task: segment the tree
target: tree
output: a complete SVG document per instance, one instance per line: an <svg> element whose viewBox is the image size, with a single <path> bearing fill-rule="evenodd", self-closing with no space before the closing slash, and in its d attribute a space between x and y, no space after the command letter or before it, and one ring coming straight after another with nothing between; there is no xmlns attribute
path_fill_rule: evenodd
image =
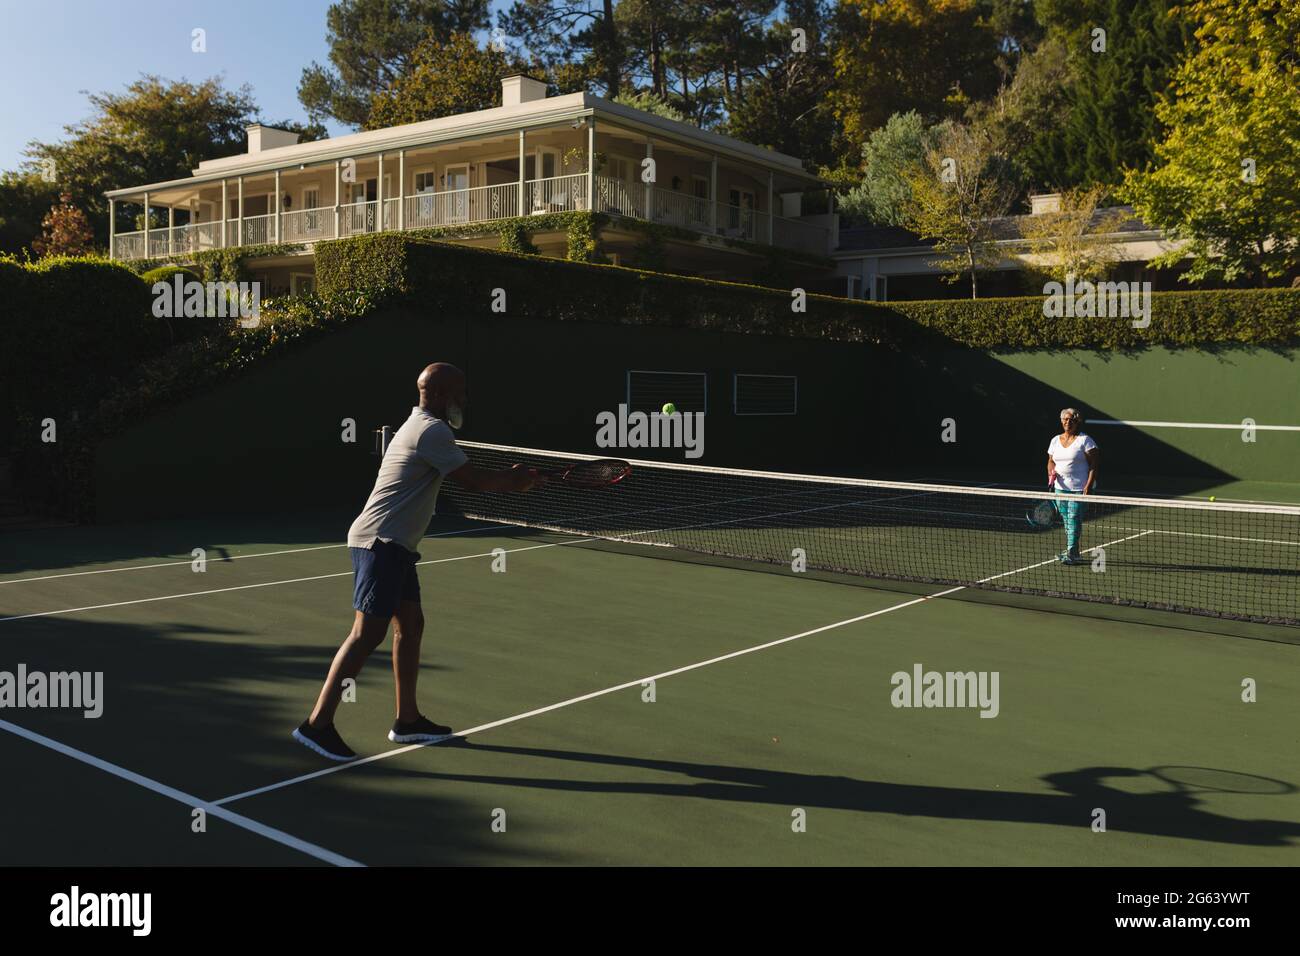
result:
<svg viewBox="0 0 1300 956"><path fill-rule="evenodd" d="M1300 66L1295 40L1300 34L1300 0L1257 0L1249 5L1230 0L1197 0L1181 12L1195 27L1195 49L1178 70L1169 91L1159 101L1155 111L1166 132L1155 148L1157 168L1128 170L1121 193L1147 223L1186 243L1152 261L1157 267L1172 267L1190 258L1190 266L1181 278L1187 281L1248 276L1261 286L1300 267Z"/></svg>
<svg viewBox="0 0 1300 956"><path fill-rule="evenodd" d="M911 168L923 163L930 149L937 145L941 130L927 127L919 113L912 111L892 116L884 126L873 133L862 148L863 179L842 198L839 205L842 212L882 226L902 226L906 224L911 193L908 175Z"/></svg>
<svg viewBox="0 0 1300 956"><path fill-rule="evenodd" d="M480 48L472 36L464 33L454 34L444 42L431 32L413 49L406 71L394 80L390 87L372 98L365 125L365 129L377 129L500 106L500 80L502 76L522 71L522 64L508 53L492 47Z"/></svg>
<svg viewBox="0 0 1300 956"><path fill-rule="evenodd" d="M849 146L827 98L834 79L830 53L833 22L821 0L789 0L784 4L785 20L769 24L766 41L767 54L746 83L746 70L723 70L723 102L728 112L722 131L752 143L802 158L808 168L828 170L851 165L854 160L845 161L846 152L856 158L856 146ZM727 63L723 57L715 62Z"/></svg>
<svg viewBox="0 0 1300 956"><path fill-rule="evenodd" d="M509 36L521 38L520 48L549 72L565 67L564 89L580 81L573 68L580 69L581 82L598 81L603 84L605 95L612 98L620 92L624 78L625 44L616 22L614 0L516 0L508 10L498 15L499 25Z"/></svg>
<svg viewBox="0 0 1300 956"><path fill-rule="evenodd" d="M614 102L679 122L689 122L688 118L665 100L649 90L639 90L632 92L622 92L613 99Z"/></svg>
<svg viewBox="0 0 1300 956"><path fill-rule="evenodd" d="M861 144L894 113L914 110L925 116L956 118L970 101L987 97L996 88L998 76L997 61L999 39L984 16L979 0L840 0L838 20L838 38L833 57L835 83L828 96L849 140Z"/></svg>
<svg viewBox="0 0 1300 956"><path fill-rule="evenodd" d="M1107 210L1098 218L1096 214L1099 204L1106 197L1107 187L1094 186L1065 191L1061 196L1060 211L1028 217L1022 221L1021 234L1026 239L1036 270L1064 283L1071 274L1077 279L1095 280L1105 278L1120 258L1120 245L1112 236L1129 215L1122 210Z"/></svg>
<svg viewBox="0 0 1300 956"><path fill-rule="evenodd" d="M1031 52L1022 55L1011 79L989 100L974 104L967 112L967 121L988 130L996 150L1010 159L1026 188L1053 191L1062 188L1063 172L1070 162L1059 130L1070 109L1070 91L1073 80L1065 44L1057 38L1049 38Z"/></svg>
<svg viewBox="0 0 1300 956"><path fill-rule="evenodd" d="M31 172L6 172L0 175L0 253L17 253L32 247L32 243L40 236L44 217L57 197L58 189L56 185Z"/></svg>
<svg viewBox="0 0 1300 956"><path fill-rule="evenodd" d="M94 244L94 233L84 213L74 205L72 194L64 193L59 196L59 203L50 209L42 223L42 233L33 243L33 249L42 257L60 255L83 255L92 252Z"/></svg>
<svg viewBox="0 0 1300 956"><path fill-rule="evenodd" d="M262 120L247 86L228 91L216 77L196 84L184 80L173 82L154 76L142 76L121 94L103 93L88 96L95 113L87 120L64 127L69 138L59 143L31 143L27 151L32 169L51 164L60 191L71 194L79 208L88 215L98 244L106 246L108 231L106 189L187 177L200 162L245 151L245 125ZM322 129L290 123L276 123L310 140L324 133Z"/></svg>
<svg viewBox="0 0 1300 956"><path fill-rule="evenodd" d="M314 62L303 70L297 96L314 123L331 117L347 125L364 126L374 96L390 88L409 68L413 51L430 31L440 40L446 41L455 33L471 33L489 26L488 0L340 0L328 8L326 20L330 67Z"/></svg>
<svg viewBox="0 0 1300 956"><path fill-rule="evenodd" d="M945 129L936 145L927 150L924 162L909 166L906 176L909 191L904 219L906 227L923 238L935 240L936 266L950 273L949 281L956 281L963 273L970 276L972 298L977 297L977 272L999 264L1003 257L997 246L993 220L1006 215L1016 192L1007 161L995 152L987 131L956 122Z"/></svg>
<svg viewBox="0 0 1300 956"><path fill-rule="evenodd" d="M1035 10L1049 38L1061 44L1067 53L1069 76L1064 86L1065 100L1055 122L1037 137L1034 176L1064 186L1099 183L1119 185L1125 168L1146 168L1153 160L1152 147L1162 136L1155 106L1185 52L1189 31L1182 19L1171 15L1179 0L1037 0Z"/></svg>

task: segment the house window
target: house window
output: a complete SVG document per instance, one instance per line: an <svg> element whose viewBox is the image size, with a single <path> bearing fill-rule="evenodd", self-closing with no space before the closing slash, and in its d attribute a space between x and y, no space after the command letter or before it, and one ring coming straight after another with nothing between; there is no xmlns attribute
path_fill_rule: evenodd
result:
<svg viewBox="0 0 1300 956"><path fill-rule="evenodd" d="M680 412L707 412L707 374L700 372L682 372L629 370L627 374L627 385L626 400L629 412L638 411L648 413L661 411L664 404L672 402Z"/></svg>
<svg viewBox="0 0 1300 956"><path fill-rule="evenodd" d="M797 376L782 375L747 374L736 373L733 378L733 412L739 416L788 416L797 414Z"/></svg>
<svg viewBox="0 0 1300 956"><path fill-rule="evenodd" d="M558 150L550 147L541 147L539 151L541 174L540 178L551 178L559 175L558 169L560 161L560 155Z"/></svg>
<svg viewBox="0 0 1300 956"><path fill-rule="evenodd" d="M428 170L416 172L414 178L414 190L417 194L434 192L436 190L435 173L432 168Z"/></svg>
<svg viewBox="0 0 1300 956"><path fill-rule="evenodd" d="M631 160L625 157L619 156L611 156L608 161L608 173L611 178L625 182L633 182L632 165Z"/></svg>

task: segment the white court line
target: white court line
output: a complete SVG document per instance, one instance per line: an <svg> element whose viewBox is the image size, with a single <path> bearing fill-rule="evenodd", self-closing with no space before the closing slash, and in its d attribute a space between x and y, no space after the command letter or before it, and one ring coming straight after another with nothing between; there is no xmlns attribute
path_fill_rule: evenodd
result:
<svg viewBox="0 0 1300 956"><path fill-rule="evenodd" d="M112 603L0 617L0 623L19 620L141 604L289 584L324 580L354 574L352 570L321 575L257 583L178 594L157 596ZM511 549L500 549L496 551L429 560L417 562L417 566L444 563L496 556L499 552L514 553L588 542L599 539L588 537Z"/></svg>
<svg viewBox="0 0 1300 956"><path fill-rule="evenodd" d="M154 569L190 565L194 559L146 565L135 565L124 567L71 572L33 577L0 580L0 586L11 584L35 582L69 577ZM231 556L206 559L211 563L224 563L253 558L310 552L347 546L346 542L333 544ZM478 533L490 529L484 528L472 528L426 535L423 539ZM510 527L515 525L503 524L495 527Z"/></svg>
<svg viewBox="0 0 1300 956"><path fill-rule="evenodd" d="M743 656L893 612L968 589L968 585L960 585L871 612L798 633L649 676L636 679L474 727L431 742L412 744L333 766L213 801L213 805L224 805L416 750L458 739L628 689ZM1056 557L982 579L975 584L981 584L1057 562ZM1138 537L1150 532L1141 533L1085 549L1085 553Z"/></svg>
<svg viewBox="0 0 1300 956"><path fill-rule="evenodd" d="M336 866L359 867L365 865L356 861L249 818L156 781L7 721L0 718L0 729L101 770L194 809L202 809L207 813L243 829Z"/></svg>
<svg viewBox="0 0 1300 956"><path fill-rule="evenodd" d="M1242 423L1211 423L1129 420L1087 419L1084 424L1111 425L1146 427L1159 427L1201 429L1212 429L1240 431L1247 427ZM1300 426L1282 425L1256 425L1250 426L1257 431L1275 431L1300 432Z"/></svg>
<svg viewBox="0 0 1300 956"><path fill-rule="evenodd" d="M222 805L279 789L334 773L454 739L461 739L467 736L620 691L676 675L858 622L964 589L956 587L896 605L799 633L657 674L629 681L455 733L439 741L408 745L367 757L332 766L280 782L213 801L214 805Z"/></svg>

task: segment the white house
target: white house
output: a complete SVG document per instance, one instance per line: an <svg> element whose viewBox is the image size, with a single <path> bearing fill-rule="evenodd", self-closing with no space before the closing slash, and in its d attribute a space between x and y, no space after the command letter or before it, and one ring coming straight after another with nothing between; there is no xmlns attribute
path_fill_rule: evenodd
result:
<svg viewBox="0 0 1300 956"><path fill-rule="evenodd" d="M188 178L110 190L110 256L120 259L185 257L201 250L274 243L299 244L302 249L252 261L249 266L276 292L311 288L313 281L313 242L375 231L461 225L453 241L495 247L499 240L493 222L519 216L589 209L612 216L600 239L615 262L625 261L646 237L635 221L679 226L664 243L669 270L721 278L742 279L767 257L762 247L773 246L828 256L839 236L835 215L801 215L803 193L826 187L795 158L583 93L547 98L545 83L520 74L503 79L501 107L301 144L296 134L263 126L248 126L248 150L243 154L201 162ZM554 228L532 232L531 240L544 255L565 256L567 233ZM166 210L167 228L152 228L143 210ZM118 231L124 223L142 228Z"/></svg>
<svg viewBox="0 0 1300 956"><path fill-rule="evenodd" d="M831 257L835 260L839 294L878 301L969 296L969 283L965 280L952 285L942 281L945 273L936 266L933 244L904 229L886 226L857 226L842 229ZM1034 217L1060 211L1060 193L1030 196L1030 214L989 220L1002 259L997 266L979 273L980 297L1041 294L1041 288L1029 288L1026 269L1042 263L1044 255L1033 253L1023 234L1023 226ZM1092 220L1097 223L1118 215L1121 220L1110 233L1098 233L1095 238L1112 245L1116 259L1115 278L1152 281L1154 288L1179 288L1174 272L1149 269L1149 260L1181 245L1138 219L1130 206L1096 209Z"/></svg>

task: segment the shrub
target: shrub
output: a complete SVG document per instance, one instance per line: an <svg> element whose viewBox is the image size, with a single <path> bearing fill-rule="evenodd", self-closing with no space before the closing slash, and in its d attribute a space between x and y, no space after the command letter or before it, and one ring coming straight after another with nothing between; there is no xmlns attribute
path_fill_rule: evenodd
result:
<svg viewBox="0 0 1300 956"><path fill-rule="evenodd" d="M533 257L435 242L398 233L328 242L328 255L317 257L317 280L323 293L363 292L374 304L408 299L418 305L470 311L486 309L487 289L500 286L530 289L528 296L512 299L511 314L550 320L681 326L732 332L868 342L901 347L921 344L1005 351L1032 349L1126 349L1152 346L1203 347L1222 345L1280 346L1300 341L1300 290L1220 290L1154 293L1150 327L1136 330L1128 319L1054 319L1044 316L1042 297L878 303L809 294L805 313L793 313L789 291L624 268Z"/></svg>
<svg viewBox="0 0 1300 956"><path fill-rule="evenodd" d="M186 281L203 281L196 271L172 264L168 264L150 270L142 274L141 278L150 289L156 283L161 281L166 282L172 281L172 277L177 274L183 275Z"/></svg>

